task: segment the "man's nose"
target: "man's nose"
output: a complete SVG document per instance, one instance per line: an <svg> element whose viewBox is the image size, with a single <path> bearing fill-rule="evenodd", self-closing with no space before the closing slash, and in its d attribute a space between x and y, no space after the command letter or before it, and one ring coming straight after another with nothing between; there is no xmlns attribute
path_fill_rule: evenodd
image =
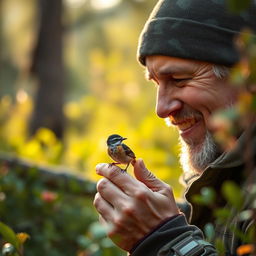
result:
<svg viewBox="0 0 256 256"><path fill-rule="evenodd" d="M157 115L161 118L165 118L172 114L181 109L183 104L182 101L175 97L169 92L168 91L159 89L157 94L156 111Z"/></svg>

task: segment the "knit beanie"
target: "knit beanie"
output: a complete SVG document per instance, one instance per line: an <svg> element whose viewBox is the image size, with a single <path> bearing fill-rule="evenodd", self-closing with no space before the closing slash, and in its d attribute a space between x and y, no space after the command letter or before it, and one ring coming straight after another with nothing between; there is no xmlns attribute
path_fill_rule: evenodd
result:
<svg viewBox="0 0 256 256"><path fill-rule="evenodd" d="M256 38L256 1L251 0L251 5L247 10L237 14L231 13L228 9L225 0L160 0L156 5L144 27L140 36L137 55L139 62L145 66L145 57L151 55L162 55L204 61L227 66L233 66L239 59L239 53L234 42L234 40L244 28L251 28Z"/></svg>

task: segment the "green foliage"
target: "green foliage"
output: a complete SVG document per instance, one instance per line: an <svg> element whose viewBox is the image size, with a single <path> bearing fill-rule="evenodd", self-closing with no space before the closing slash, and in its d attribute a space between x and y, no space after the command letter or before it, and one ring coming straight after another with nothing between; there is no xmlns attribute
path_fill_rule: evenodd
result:
<svg viewBox="0 0 256 256"><path fill-rule="evenodd" d="M215 247L218 252L218 255L225 255L225 250L226 252L225 246L222 240L218 238L216 239L215 239L214 243Z"/></svg>
<svg viewBox="0 0 256 256"><path fill-rule="evenodd" d="M211 242L212 241L213 241L215 235L215 231L214 226L212 223L207 223L204 228L204 233L206 237L207 240Z"/></svg>
<svg viewBox="0 0 256 256"><path fill-rule="evenodd" d="M6 225L4 223L0 222L0 232L3 237L7 242L11 243L14 247L14 249L19 250L20 244L20 242L16 236L15 232L12 229Z"/></svg>
<svg viewBox="0 0 256 256"><path fill-rule="evenodd" d="M231 70L230 81L241 90L238 100L238 103L226 111L220 111L214 115L212 122L216 129L215 137L225 150L233 149L236 145L236 137L239 131L249 129L255 120L256 107L256 89L255 85L256 79L256 37L249 31L245 29L237 41L237 46L241 54L241 61ZM207 203L207 198L203 203L212 209L216 218L216 223L223 225L229 223L228 227L230 232L246 244L237 248L237 255L254 255L256 246L255 242L256 234L256 230L255 225L251 225L250 230L245 234L237 227L230 223L232 216L238 215L240 221L256 220L255 209L256 209L255 200L256 193L255 185L248 186L247 191L242 191L240 187L234 182L226 181L221 187L222 195L227 203L227 207L220 208L216 208L214 203L210 199ZM237 13L248 7L250 1L229 1L231 9ZM255 161L252 159L250 138L247 138L247 144L244 150L244 159L246 159L246 164L250 168L256 168L249 164ZM221 240L215 239L215 245L220 255L225 255L225 247ZM242 210L246 203L250 210ZM198 203L202 203L202 200L197 200ZM209 233L209 228L205 230ZM202 194L197 197L201 198Z"/></svg>
<svg viewBox="0 0 256 256"><path fill-rule="evenodd" d="M217 111L213 116L212 120L212 124L215 129L214 137L220 144L224 150L229 150L235 147L237 141L236 138L240 132L249 128L254 121L256 110L256 63L256 38L249 29L245 29L236 40L237 47L241 54L241 59L232 69L229 77L231 84L239 88L240 92L238 98L238 102L226 110Z"/></svg>
<svg viewBox="0 0 256 256"><path fill-rule="evenodd" d="M21 233L15 234L15 233L10 227L5 224L1 222L0 223L0 233L5 241L7 241L7 243L4 243L3 247L2 248L2 252L3 256L20 256L24 255L23 252L24 250L23 245L29 237L29 235L25 233Z"/></svg>
<svg viewBox="0 0 256 256"><path fill-rule="evenodd" d="M218 222L223 223L224 223L229 219L230 215L230 209L226 208L218 208L214 210L214 216L217 218Z"/></svg>
<svg viewBox="0 0 256 256"><path fill-rule="evenodd" d="M195 203L203 205L209 205L213 204L216 198L216 193L213 189L208 187L204 187L201 191L201 193L199 194L194 195L193 200Z"/></svg>
<svg viewBox="0 0 256 256"><path fill-rule="evenodd" d="M19 167L7 167L9 166L1 162L0 167L0 212L1 220L6 224L0 223L0 231L4 244L7 242L12 245L4 245L3 250L7 256L12 247L12 246L19 255L21 255L22 244L26 241L26 235L19 232L26 232L30 237L26 242L24 246L26 256L43 255L57 256L64 255L82 255L82 253L87 253L93 256L102 255L123 255L110 241L107 241L100 226L97 222L97 216L92 205L92 198L86 197L82 194L77 193L77 188L73 189L72 183L68 192L65 187L56 189L48 187L40 175L40 173L36 168L26 169ZM18 232L17 236L14 232Z"/></svg>
<svg viewBox="0 0 256 256"><path fill-rule="evenodd" d="M227 203L226 203L225 207L218 207L216 193L212 188L206 187L202 189L200 194L193 197L194 203L201 205L207 206L213 213L216 219L213 223L207 223L204 227L204 233L207 240L215 244L215 246L218 251L219 255L225 255L225 246L221 240L215 237L215 225L225 226L229 232L233 233L242 241L250 247L239 247L238 250L244 251L248 251L248 253L252 253L255 244L256 232L256 225L251 225L247 233L241 232L240 228L231 223L234 216L238 216L239 220L245 222L250 220L255 219L256 207L255 201L256 195L256 186L250 186L247 191L242 190L235 182L225 181L221 187L221 193L218 197L225 199ZM245 206L249 208L249 210L243 210Z"/></svg>

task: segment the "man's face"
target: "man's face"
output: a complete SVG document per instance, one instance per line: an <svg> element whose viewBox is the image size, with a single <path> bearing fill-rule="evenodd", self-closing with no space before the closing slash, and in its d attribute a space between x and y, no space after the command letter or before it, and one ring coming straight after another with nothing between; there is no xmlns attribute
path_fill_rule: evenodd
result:
<svg viewBox="0 0 256 256"><path fill-rule="evenodd" d="M157 97L156 112L159 117L167 119L170 123L178 128L184 147L187 147L187 154L190 154L190 158L194 157L208 150L206 144L213 144L214 142L211 135L210 116L217 110L229 107L236 101L237 93L236 88L230 85L226 79L217 78L213 72L212 65L208 63L199 61L189 60L165 56L154 55L146 57L146 66L148 74L148 78L153 80L157 85ZM198 169L206 167L206 163L202 165L199 163L192 163L197 171L203 171ZM207 164L215 159L209 159ZM216 147L215 145L210 145L211 148ZM191 160L194 161L202 161L200 160Z"/></svg>

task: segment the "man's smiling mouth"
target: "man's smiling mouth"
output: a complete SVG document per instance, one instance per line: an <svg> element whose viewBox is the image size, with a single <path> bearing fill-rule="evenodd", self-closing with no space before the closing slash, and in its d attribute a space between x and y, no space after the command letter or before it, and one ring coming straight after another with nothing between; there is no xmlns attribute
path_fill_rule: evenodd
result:
<svg viewBox="0 0 256 256"><path fill-rule="evenodd" d="M172 125L177 126L180 131L184 131L188 129L189 129L195 125L198 120L194 117L184 118L186 119L182 118L176 118L172 116L169 117L169 118L172 124Z"/></svg>

